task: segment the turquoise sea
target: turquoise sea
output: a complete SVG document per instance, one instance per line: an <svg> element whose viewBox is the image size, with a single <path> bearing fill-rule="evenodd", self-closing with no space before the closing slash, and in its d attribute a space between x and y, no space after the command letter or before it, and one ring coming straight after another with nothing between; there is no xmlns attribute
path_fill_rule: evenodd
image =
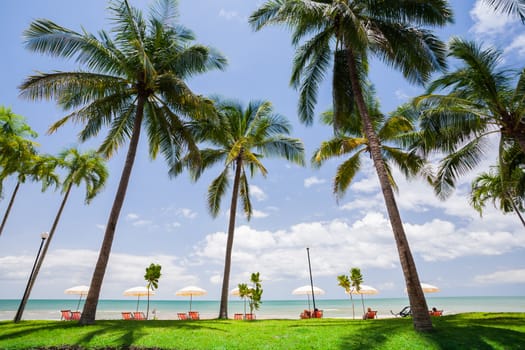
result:
<svg viewBox="0 0 525 350"><path fill-rule="evenodd" d="M427 303L430 308L444 309L444 315L468 312L525 312L525 296L517 296L515 297L427 297ZM48 300L29 300L26 306L23 319L28 320L60 320L60 309L67 309L76 310L78 299L52 299ZM303 300L272 300L264 301L256 313L257 319L289 319L298 318L303 309L309 308L307 299ZM135 311L137 307L137 301L128 300L100 300L97 309L97 319L121 319L121 311ZM189 312L189 301L173 300L152 300L150 302L150 316L153 309L158 319L177 319L177 312ZM324 311L324 317L333 318L352 318L352 304L349 299L339 300L316 298L316 307ZM377 298L369 297L364 299L364 306L378 311L378 317L392 317L390 310L398 312L409 303L407 298ZM201 318L217 318L219 309L219 301L213 301L193 300L192 305L192 310L199 311ZM19 304L19 300L0 300L0 320L9 320L13 319ZM232 319L234 313L243 313L244 303L239 300L232 300L229 304L229 315ZM363 314L363 306L361 301L358 297L354 302L356 319ZM138 310L146 312L147 300L141 298ZM80 306L82 312L83 300Z"/></svg>

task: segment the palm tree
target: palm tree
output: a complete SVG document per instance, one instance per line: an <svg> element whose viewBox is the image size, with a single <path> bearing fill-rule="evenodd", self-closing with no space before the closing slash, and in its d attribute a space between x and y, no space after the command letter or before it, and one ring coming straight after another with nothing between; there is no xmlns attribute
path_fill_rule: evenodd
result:
<svg viewBox="0 0 525 350"><path fill-rule="evenodd" d="M22 300L14 320L16 322L20 321L27 301L46 255L50 244L56 230L57 226L73 185L80 186L83 182L86 187L86 194L85 201L87 205L101 191L104 186L108 176L108 172L104 161L100 155L94 151L88 151L82 155L77 149L73 148L61 152L57 158L58 166L66 169L67 174L62 184L62 192L64 195L48 236L47 241L43 248L42 252L35 267L31 280L28 285L27 293Z"/></svg>
<svg viewBox="0 0 525 350"><path fill-rule="evenodd" d="M349 294L352 306L352 311L353 319L355 319L355 311L353 299L352 290L352 285L349 277L348 276L343 274L338 276L337 275L338 285L344 288L346 293Z"/></svg>
<svg viewBox="0 0 525 350"><path fill-rule="evenodd" d="M520 18L523 23L525 23L525 0L483 0L484 2L493 7L496 12L504 13L516 16Z"/></svg>
<svg viewBox="0 0 525 350"><path fill-rule="evenodd" d="M17 136L10 137L9 146L2 147L3 154L0 158L2 165L0 172L0 180L12 174L16 174L17 181L0 225L0 236L6 224L21 184L25 183L28 179L35 182L41 182L42 186L42 192L46 191L50 186L58 186L59 182L58 175L54 172L57 164L54 157L47 155L37 155L33 142Z"/></svg>
<svg viewBox="0 0 525 350"><path fill-rule="evenodd" d="M144 276L145 280L148 282L147 285L148 292L147 297L148 297L146 319L148 319L149 311L150 295L149 291L152 290L152 291L158 288L158 283L161 276L161 265L157 264L151 263L149 267L146 268L146 272Z"/></svg>
<svg viewBox="0 0 525 350"><path fill-rule="evenodd" d="M169 162L175 161L186 149L196 155L197 147L188 128L188 121L195 119L213 118L214 111L212 102L193 93L184 81L190 77L214 69L224 69L226 62L225 57L205 46L193 44L195 38L192 32L176 22L177 14L177 0L158 0L151 9L149 19L145 19L139 10L131 7L126 0L112 2L109 9L115 26L112 30L113 38L106 31L101 31L98 38L88 33L78 33L47 20L36 20L25 33L26 45L31 50L65 58L74 58L86 67L88 71L43 73L28 78L21 86L22 95L30 99L53 98L63 107L74 111L50 127L53 132L69 120L85 125L79 136L82 141L97 135L103 127L109 127L109 133L98 150L108 158L129 140L129 145L123 170L107 224L101 248L80 322L85 325L94 323L99 296L111 249L116 227L125 196L133 165L142 127L146 129L150 157L155 158L161 151Z"/></svg>
<svg viewBox="0 0 525 350"><path fill-rule="evenodd" d="M424 295L420 285L417 271L404 230L387 172L382 158L380 145L362 93L362 84L368 65L368 56L372 54L402 72L411 82L422 83L429 79L432 72L445 66L444 44L429 31L421 28L422 25L442 26L452 21L452 13L446 0L434 0L424 1L416 0L394 1L370 0L269 0L250 16L250 22L257 31L268 24L283 24L293 30L292 41L295 45L302 43L297 49L291 81L293 85L300 88L299 112L301 120L308 124L312 122L318 87L333 57L334 65L333 88L335 121L340 121L353 104L348 101L353 99L361 117L366 137L369 141L371 156L378 176L393 230L413 312L414 328L419 331L428 331L433 328Z"/></svg>
<svg viewBox="0 0 525 350"><path fill-rule="evenodd" d="M484 172L478 175L472 183L472 187L470 199L470 203L481 215L487 201L491 199L495 208L498 201L499 203L499 209L505 213L515 212L525 227L525 220L521 214L525 209L525 175L521 167L525 160L525 155L517 145L513 144L510 148L506 149L499 165L491 168L488 172Z"/></svg>
<svg viewBox="0 0 525 350"><path fill-rule="evenodd" d="M234 101L217 99L220 122L214 125L207 123L199 123L194 126L194 133L201 139L217 147L216 149L209 148L201 150L202 165L193 167L191 158L186 158L171 168L171 174L176 175L185 167L189 168L194 180L198 179L204 170L220 162L224 163L224 168L218 177L214 179L208 189L208 208L213 218L219 214L221 201L230 183L230 172L234 171L225 260L219 317L227 320L228 293L237 204L239 196L243 203L243 210L248 220L251 218L252 208L249 192L248 180L245 169L249 167L252 177L258 169L264 177L268 173L261 161L262 157L277 156L301 165L304 163L304 149L301 141L287 136L290 132L290 126L287 120L282 116L274 113L271 103L267 101L250 102L245 110L240 103Z"/></svg>
<svg viewBox="0 0 525 350"><path fill-rule="evenodd" d="M361 285L363 282L363 277L359 268L353 267L350 271L350 278L351 284L355 291L361 295L362 304L363 308L363 314L365 314L365 310L363 296L360 292L361 290Z"/></svg>
<svg viewBox="0 0 525 350"><path fill-rule="evenodd" d="M441 198L445 198L454 190L457 177L476 167L483 158L490 136L495 134L500 135L500 157L505 144L515 142L521 147L521 153L525 152L525 126L522 122L522 117L525 112L525 68L517 74L518 79L515 87L510 86L516 77L516 73L511 70L497 67L502 58L501 53L493 49L482 49L480 44L458 38L452 38L448 55L463 62L463 66L438 78L429 85L428 93L415 99L415 103L421 112L421 123L423 142L420 146L425 153L440 151L447 155L440 163L434 190ZM436 94L437 90L442 90L445 94Z"/></svg>

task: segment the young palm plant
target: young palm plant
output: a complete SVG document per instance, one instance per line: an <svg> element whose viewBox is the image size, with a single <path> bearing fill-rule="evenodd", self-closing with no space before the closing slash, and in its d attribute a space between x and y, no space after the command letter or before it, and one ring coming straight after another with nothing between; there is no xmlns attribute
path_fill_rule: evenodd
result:
<svg viewBox="0 0 525 350"><path fill-rule="evenodd" d="M157 264L151 263L149 267L146 268L146 272L144 276L145 280L148 282L147 285L147 289L152 291L158 288L158 283L161 276L161 265ZM148 291L147 298L147 308L146 319L148 319L149 313L150 298L150 294Z"/></svg>
<svg viewBox="0 0 525 350"><path fill-rule="evenodd" d="M217 99L217 106L220 122L216 124L204 123L195 123L194 132L200 139L209 143L217 148L203 148L200 152L202 163L198 166L193 166L191 157L185 158L170 169L171 175L177 175L184 167L188 167L194 180L198 179L204 170L222 162L224 167L218 177L213 180L208 190L208 208L212 216L216 217L220 211L220 206L231 180L233 181L224 269L219 318L227 319L228 294L237 207L239 196L243 204L243 210L248 221L252 214L252 206L249 193L248 177L245 168L249 168L252 177L257 170L264 176L268 173L261 161L266 156L277 156L300 165L304 164L304 149L301 141L287 136L290 132L290 126L287 120L282 116L274 113L271 103L267 101L250 102L245 109L239 102ZM233 178L229 175L233 172Z"/></svg>
<svg viewBox="0 0 525 350"><path fill-rule="evenodd" d="M67 174L62 184L62 192L64 195L61 203L52 225L49 235L34 270L31 280L28 285L27 293L22 300L14 320L16 322L20 321L26 304L30 294L46 255L50 244L55 232L71 190L74 184L77 187L84 183L86 187L86 194L85 201L87 205L102 189L108 176L108 172L104 161L100 155L93 151L81 154L77 149L73 148L62 151L56 159L58 166L66 170Z"/></svg>
<svg viewBox="0 0 525 350"><path fill-rule="evenodd" d="M308 124L312 123L318 87L333 60L333 91L336 128L354 104L348 100L354 100L362 121L363 129L369 144L370 152L380 183L395 239L413 313L414 328L419 331L428 331L433 329L425 299L391 186L387 170L382 157L380 144L362 92L363 80L367 72L369 55L373 55L401 72L410 82L423 83L429 79L432 72L445 66L444 44L433 34L421 26L443 26L452 21L452 12L446 0L407 0L403 1L365 0L269 0L250 16L250 23L257 30L272 24L282 24L292 29L292 43L298 46L292 72L292 85L300 88L299 115L302 121Z"/></svg>
<svg viewBox="0 0 525 350"><path fill-rule="evenodd" d="M110 2L110 10L114 24L111 35L104 31L99 32L99 38L85 32L80 33L60 26L48 20L36 20L25 33L26 46L31 50L65 58L73 58L86 67L87 71L43 73L28 78L21 86L22 95L30 99L56 99L60 106L73 111L51 127L50 131L54 131L70 120L85 125L79 135L82 141L96 136L103 127L109 127L109 132L98 150L108 158L119 148L129 143L127 154L101 247L80 321L81 325L94 323L99 296L109 257L119 216L125 197L142 129L146 130L150 157L155 158L160 151L169 162L177 160L180 154L188 150L192 154L197 155L197 147L188 129L188 121L196 119L212 118L215 112L211 101L193 93L185 83L187 78L215 69L224 69L226 62L225 58L211 48L193 43L195 37L191 31L177 23L177 0L158 0L152 7L147 21L138 9L131 7L127 0Z"/></svg>
<svg viewBox="0 0 525 350"><path fill-rule="evenodd" d="M499 67L502 57L501 53L493 49L483 49L480 44L454 37L449 44L449 56L459 60L464 65L456 70L443 75L431 83L426 94L415 99L414 103L421 112L421 129L422 143L418 146L426 154L437 151L446 155L440 163L434 188L437 195L442 198L448 197L454 189L457 178L476 167L484 157L490 136L497 134L501 137L499 154L501 158L505 143L515 142L521 147L521 153L525 153L525 126L522 121L525 110L525 68L518 72ZM515 80L517 85L511 86ZM443 94L436 93L441 90Z"/></svg>

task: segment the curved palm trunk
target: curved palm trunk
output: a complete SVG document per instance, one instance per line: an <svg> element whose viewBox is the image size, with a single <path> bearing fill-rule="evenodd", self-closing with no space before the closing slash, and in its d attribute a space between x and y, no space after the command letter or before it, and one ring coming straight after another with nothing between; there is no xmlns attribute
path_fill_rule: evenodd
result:
<svg viewBox="0 0 525 350"><path fill-rule="evenodd" d="M514 211L518 216L523 226L525 227L525 221L519 210L516 205L514 201L510 195L509 193L509 198Z"/></svg>
<svg viewBox="0 0 525 350"><path fill-rule="evenodd" d="M96 311L103 280L108 262L119 216L125 197L138 145L139 138L145 100L144 96L139 96L137 103L137 109L129 148L117 191L107 224L103 240L87 296L79 324L84 325L93 324L95 321Z"/></svg>
<svg viewBox="0 0 525 350"><path fill-rule="evenodd" d="M62 213L70 193L72 187L72 183L70 183L65 193L62 201L54 221L46 243L44 247L33 272L28 283L28 287L22 299L21 303L17 312L14 319L14 322L18 322L21 320L24 309L26 304L28 300L34 284L46 255L47 251L55 232Z"/></svg>
<svg viewBox="0 0 525 350"><path fill-rule="evenodd" d="M351 84L355 97L356 103L363 122L364 131L369 142L370 152L379 180L396 243L401 264L404 275L407 291L412 312L414 326L417 331L429 331L433 329L425 297L421 287L416 267L402 223L400 215L381 155L380 144L373 128L363 96L357 69L355 57L351 49L347 46L347 59Z"/></svg>
<svg viewBox="0 0 525 350"><path fill-rule="evenodd" d="M231 265L231 258L233 245L235 224L236 209L237 207L240 178L242 163L242 159L239 157L236 161L236 167L233 187L228 231L227 243L225 257L225 261L223 277L223 281L221 295L221 299L219 317L221 319L228 319L228 300L229 284Z"/></svg>
<svg viewBox="0 0 525 350"><path fill-rule="evenodd" d="M353 319L355 319L355 310L354 303L352 295L352 293L350 293L350 297L352 305L352 311Z"/></svg>
<svg viewBox="0 0 525 350"><path fill-rule="evenodd" d="M150 288L148 285L147 303L147 307L146 318L147 320L149 316L149 311L150 297L149 288Z"/></svg>
<svg viewBox="0 0 525 350"><path fill-rule="evenodd" d="M12 194L7 208L2 221L0 228L0 236L2 233L8 217L9 215L20 185L20 181L17 181L17 183L14 190Z"/></svg>

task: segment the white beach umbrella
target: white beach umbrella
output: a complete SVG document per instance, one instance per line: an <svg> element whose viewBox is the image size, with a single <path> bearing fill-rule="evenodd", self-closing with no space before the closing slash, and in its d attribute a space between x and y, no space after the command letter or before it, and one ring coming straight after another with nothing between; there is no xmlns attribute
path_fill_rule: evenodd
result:
<svg viewBox="0 0 525 350"><path fill-rule="evenodd" d="M231 290L230 291L230 295L235 296L240 296L240 292L238 287L235 288Z"/></svg>
<svg viewBox="0 0 525 350"><path fill-rule="evenodd" d="M431 293L440 292L440 289L436 286L426 283L421 283L421 287L424 293ZM405 287L405 292L406 294L407 290Z"/></svg>
<svg viewBox="0 0 525 350"><path fill-rule="evenodd" d="M360 285L360 290L358 291L357 289L353 288L349 291L351 292L345 291L346 294L352 294L371 295L378 294L379 292L378 290L373 287L366 285Z"/></svg>
<svg viewBox="0 0 525 350"><path fill-rule="evenodd" d="M80 286L76 286L66 289L64 292L65 294L80 295L79 300L77 304L77 308L76 310L78 311L80 303L81 300L83 296L87 295L89 291L89 286L83 285L78 285Z"/></svg>
<svg viewBox="0 0 525 350"><path fill-rule="evenodd" d="M190 296L190 307L189 311L191 311L192 299L193 296L199 296L206 295L207 291L205 289L195 286L188 286L179 290L175 293L178 296Z"/></svg>
<svg viewBox="0 0 525 350"><path fill-rule="evenodd" d="M438 287L430 284L425 283L421 283L421 285L423 292L427 293L431 293L438 292L441 290Z"/></svg>
<svg viewBox="0 0 525 350"><path fill-rule="evenodd" d="M310 297L312 294L312 288L313 290L313 294L316 295L321 295L326 294L324 290L318 287L309 285L304 285L306 286L299 287L293 290L292 293L294 295L307 295L308 305L308 309L310 309Z"/></svg>
<svg viewBox="0 0 525 350"><path fill-rule="evenodd" d="M128 296L137 296L137 312L138 310L140 297L142 296L146 296L151 295L149 296L156 295L154 291L143 286L140 286L136 287L130 288L124 291L123 295Z"/></svg>

